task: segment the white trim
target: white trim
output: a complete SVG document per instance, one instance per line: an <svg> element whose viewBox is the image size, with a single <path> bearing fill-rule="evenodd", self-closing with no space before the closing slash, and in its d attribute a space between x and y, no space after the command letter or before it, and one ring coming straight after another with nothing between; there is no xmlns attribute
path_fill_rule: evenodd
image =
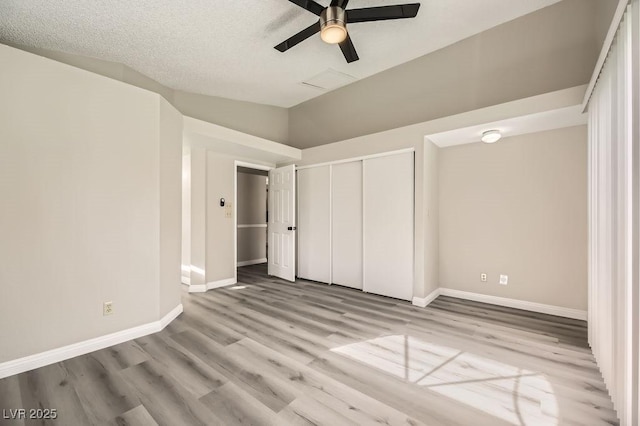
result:
<svg viewBox="0 0 640 426"><path fill-rule="evenodd" d="M254 169L257 170L268 171L274 168L275 167L270 166L251 163L238 160L237 161L236 159L235 164L237 166Z"/></svg>
<svg viewBox="0 0 640 426"><path fill-rule="evenodd" d="M361 163L361 174L362 184L362 197L361 201L362 203L362 225L362 266L362 291L367 293L366 288L366 251L365 224L365 176L366 178L365 171L366 161L363 160Z"/></svg>
<svg viewBox="0 0 640 426"><path fill-rule="evenodd" d="M412 304L419 307L423 307L423 308L427 306L440 295L440 288L437 288L428 295L422 298L417 297L413 297L412 302Z"/></svg>
<svg viewBox="0 0 640 426"><path fill-rule="evenodd" d="M237 277L230 278L211 282L205 284L195 285L189 285L189 293L194 293L205 292L209 290L230 285L237 283Z"/></svg>
<svg viewBox="0 0 640 426"><path fill-rule="evenodd" d="M329 188L328 192L329 204L329 243L328 248L329 253L328 257L329 263L329 280L328 284L331 285L333 282L333 166L331 163L329 166Z"/></svg>
<svg viewBox="0 0 640 426"><path fill-rule="evenodd" d="M262 258L260 259L256 259L252 260L242 261L237 262L237 267L248 266L257 264L266 263L267 262L267 258Z"/></svg>
<svg viewBox="0 0 640 426"><path fill-rule="evenodd" d="M182 276L181 279L181 283L186 285L190 285L190 277Z"/></svg>
<svg viewBox="0 0 640 426"><path fill-rule="evenodd" d="M158 331L162 330L176 318L183 312L183 306L184 305L180 304L174 308L161 318L159 322L160 324L160 328Z"/></svg>
<svg viewBox="0 0 640 426"><path fill-rule="evenodd" d="M605 62L608 55L621 22L624 16L629 0L618 0L618 5L614 15L600 53L595 67L583 99L582 106L582 111L586 112L588 105Z"/></svg>
<svg viewBox="0 0 640 426"><path fill-rule="evenodd" d="M159 320L113 333L32 355L1 363L0 364L0 379L62 361L102 349L151 334L161 331L172 321L183 312L183 306L180 304Z"/></svg>
<svg viewBox="0 0 640 426"><path fill-rule="evenodd" d="M397 150L374 154L361 156L338 160L331 161L309 165L303 166L297 166L295 170L301 170L311 168L352 162L388 156L400 154L410 152L414 152L416 148L410 147L412 148L408 148Z"/></svg>
<svg viewBox="0 0 640 426"><path fill-rule="evenodd" d="M250 228L267 228L267 224L265 223L263 224L243 224L237 225L238 230L239 229Z"/></svg>
<svg viewBox="0 0 640 426"><path fill-rule="evenodd" d="M238 264L237 263L238 242L237 231L238 224L237 205L238 191L237 182L238 172L238 168L240 161L236 160L235 159L234 164L233 173L234 171L233 180L234 201L233 210L233 226L234 224L233 233L233 251L234 265ZM237 268L234 268L234 279L237 280ZM207 291L206 287L201 291Z"/></svg>
<svg viewBox="0 0 640 426"><path fill-rule="evenodd" d="M532 302L495 296L487 295L464 291L446 288L439 288L439 294L441 295L486 303L519 309L547 314L587 321L587 311Z"/></svg>
<svg viewBox="0 0 640 426"><path fill-rule="evenodd" d="M189 285L188 292L191 293L196 293L205 292L207 291L207 287L206 284L199 284L197 285Z"/></svg>

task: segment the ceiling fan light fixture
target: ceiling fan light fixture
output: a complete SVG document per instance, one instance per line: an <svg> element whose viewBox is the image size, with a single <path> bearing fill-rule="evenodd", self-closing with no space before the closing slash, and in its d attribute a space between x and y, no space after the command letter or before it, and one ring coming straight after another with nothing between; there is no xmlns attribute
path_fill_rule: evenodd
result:
<svg viewBox="0 0 640 426"><path fill-rule="evenodd" d="M328 44L338 44L344 41L347 37L347 32L345 18L345 10L339 7L328 7L320 14L321 39Z"/></svg>
<svg viewBox="0 0 640 426"><path fill-rule="evenodd" d="M494 143L498 141L502 136L500 131L498 130L489 130L484 132L483 133L481 139L483 143Z"/></svg>

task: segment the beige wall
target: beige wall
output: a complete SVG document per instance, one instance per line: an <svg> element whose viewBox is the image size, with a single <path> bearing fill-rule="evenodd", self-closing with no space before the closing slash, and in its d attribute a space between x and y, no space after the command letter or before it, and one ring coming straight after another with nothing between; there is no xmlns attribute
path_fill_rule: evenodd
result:
<svg viewBox="0 0 640 426"><path fill-rule="evenodd" d="M305 148L408 125L587 83L591 76L601 45L595 34L595 4L602 0L566 0L493 28L427 55L295 106L289 110L289 144L299 148Z"/></svg>
<svg viewBox="0 0 640 426"><path fill-rule="evenodd" d="M234 277L236 268L233 242L234 234L234 222L233 217L225 217L226 208L219 205L220 198L224 198L233 210L237 207L233 205L234 196L233 177L235 173L233 158L213 152L207 150L206 159L207 170L206 182L206 282L213 282Z"/></svg>
<svg viewBox="0 0 640 426"><path fill-rule="evenodd" d="M285 144L288 140L288 110L284 108L211 96L195 94L169 88L125 65L103 60L44 49L24 46L12 46L20 49L102 75L114 79L158 93L171 103L184 115L207 121L232 129Z"/></svg>
<svg viewBox="0 0 640 426"><path fill-rule="evenodd" d="M180 303L179 295L172 286L180 284L172 281L179 273L179 243L176 239L180 224L179 196L180 150L181 139L175 139L180 123L171 107L161 103L158 95L123 83L0 44L0 195L2 202L0 213L0 363L159 320L162 314ZM114 313L108 317L102 314L103 301L113 301Z"/></svg>
<svg viewBox="0 0 640 426"><path fill-rule="evenodd" d="M182 214L181 210L182 186L182 139L183 117L177 110L164 99L159 96L159 177L160 217L160 283L159 304L160 316L163 316L175 308L180 298L180 290L181 274L180 267L182 236Z"/></svg>
<svg viewBox="0 0 640 426"><path fill-rule="evenodd" d="M279 107L197 94L189 93L176 90L173 94L173 102L176 108L187 116L210 122L245 133L281 143L288 143L288 125L289 115L287 109Z"/></svg>
<svg viewBox="0 0 640 426"><path fill-rule="evenodd" d="M185 284L190 284L191 266L191 179L191 155L189 151L183 152L182 163L182 234L181 241L182 245L181 252L181 281Z"/></svg>
<svg viewBox="0 0 640 426"><path fill-rule="evenodd" d="M441 149L439 165L439 202L440 286L460 290L583 310L587 309L587 134L586 125L504 139L493 145L476 143ZM510 283L505 287L498 284L499 274L508 274ZM488 273L488 282L480 282L480 273Z"/></svg>
<svg viewBox="0 0 640 426"><path fill-rule="evenodd" d="M266 224L266 206L267 200L266 183L267 177L256 174L238 172L237 177L237 201L238 205L237 220L237 224Z"/></svg>
<svg viewBox="0 0 640 426"><path fill-rule="evenodd" d="M237 262L262 260L267 258L267 249L266 245L267 241L267 228L239 228L237 231Z"/></svg>
<svg viewBox="0 0 640 426"><path fill-rule="evenodd" d="M267 189L266 176L239 172L237 174L237 225L247 225L266 224L267 196L266 187ZM263 259L267 258L266 245L267 230L264 228L237 228L237 262Z"/></svg>
<svg viewBox="0 0 640 426"><path fill-rule="evenodd" d="M239 157L218 153L199 146L191 146L190 151L190 205L190 260L192 269L190 275L190 285L200 285L234 279L236 272L236 266L234 262L234 224L233 215L235 211L234 196L235 160L273 167L275 165L244 157ZM220 198L225 198L227 206L231 205L232 217L226 217L224 207L220 207L219 202Z"/></svg>
<svg viewBox="0 0 640 426"><path fill-rule="evenodd" d="M424 144L424 161L423 197L424 249L424 289L423 294L419 297L424 297L428 295L439 287L439 249L439 163L439 158L440 148L427 140Z"/></svg>
<svg viewBox="0 0 640 426"><path fill-rule="evenodd" d="M190 212L183 211L183 215L190 214L190 227L189 225L190 236L189 240L190 246L189 258L190 262L190 285L202 285L206 283L206 256L207 202L207 194L206 190L207 176L207 151L203 148L196 148L192 147L190 151L190 171L189 179L190 193Z"/></svg>

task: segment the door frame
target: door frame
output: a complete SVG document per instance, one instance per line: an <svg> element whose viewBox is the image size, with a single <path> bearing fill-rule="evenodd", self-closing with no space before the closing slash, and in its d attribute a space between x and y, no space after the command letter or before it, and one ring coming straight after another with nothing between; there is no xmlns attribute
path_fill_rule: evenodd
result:
<svg viewBox="0 0 640 426"><path fill-rule="evenodd" d="M234 185L233 216L234 238L233 236L234 244L234 280L237 284L237 251L238 247L237 238L237 202L238 194L237 181L238 167L242 167L249 168L257 170L265 171L269 171L275 169L275 166L270 166L242 161L238 160L234 160ZM267 257L268 259L268 252Z"/></svg>

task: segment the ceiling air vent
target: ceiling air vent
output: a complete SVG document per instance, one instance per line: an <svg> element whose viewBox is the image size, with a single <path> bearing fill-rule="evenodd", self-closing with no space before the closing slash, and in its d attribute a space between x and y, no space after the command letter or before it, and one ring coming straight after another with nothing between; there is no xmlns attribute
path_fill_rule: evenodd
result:
<svg viewBox="0 0 640 426"><path fill-rule="evenodd" d="M328 69L300 83L305 86L325 91L329 91L356 81L355 77L332 69Z"/></svg>

